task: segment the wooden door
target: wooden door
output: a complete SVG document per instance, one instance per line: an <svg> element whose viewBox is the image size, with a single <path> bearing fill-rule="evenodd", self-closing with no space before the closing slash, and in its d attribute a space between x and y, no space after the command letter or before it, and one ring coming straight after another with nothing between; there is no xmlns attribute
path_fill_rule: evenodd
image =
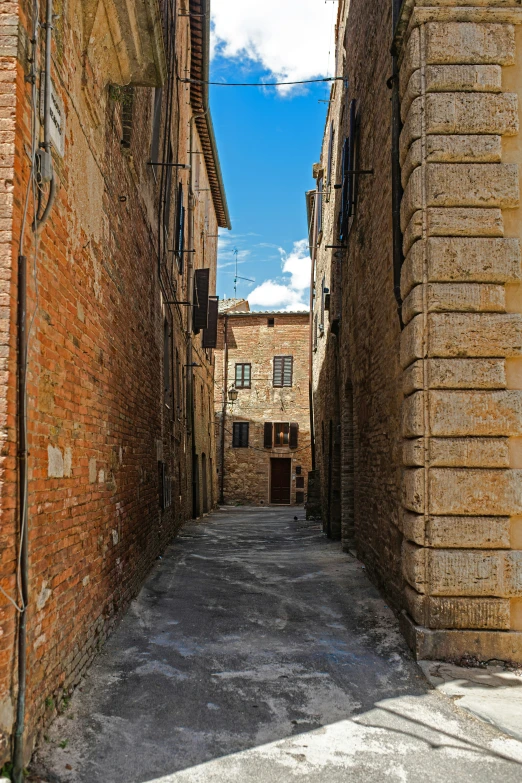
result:
<svg viewBox="0 0 522 783"><path fill-rule="evenodd" d="M270 502L273 504L290 504L291 500L291 459L284 458L271 458L271 489Z"/></svg>

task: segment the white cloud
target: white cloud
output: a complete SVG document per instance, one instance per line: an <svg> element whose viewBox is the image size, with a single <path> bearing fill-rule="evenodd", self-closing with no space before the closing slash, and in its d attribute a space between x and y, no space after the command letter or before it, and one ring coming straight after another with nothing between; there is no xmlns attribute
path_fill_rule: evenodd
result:
<svg viewBox="0 0 522 783"><path fill-rule="evenodd" d="M309 309L309 304L307 300L307 292L310 282L311 263L308 250L308 238L295 242L291 253L287 255L283 249L279 249L282 260L282 270L284 275L290 275L288 282L280 282L272 280L268 280L259 285L249 294L248 299L251 306L258 306L270 309L284 309L288 311L300 310L305 311Z"/></svg>
<svg viewBox="0 0 522 783"><path fill-rule="evenodd" d="M280 81L292 81L323 77L332 67L332 59L328 53L332 51L333 32L337 8L337 3L326 3L321 0L235 0L212 0L213 49L228 58L255 61L271 72Z"/></svg>

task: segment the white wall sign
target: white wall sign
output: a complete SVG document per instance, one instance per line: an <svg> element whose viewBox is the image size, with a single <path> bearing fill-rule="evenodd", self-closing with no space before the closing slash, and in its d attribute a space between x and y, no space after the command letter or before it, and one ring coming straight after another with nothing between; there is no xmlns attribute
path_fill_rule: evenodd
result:
<svg viewBox="0 0 522 783"><path fill-rule="evenodd" d="M65 149L65 113L63 103L60 97L52 84L51 90L50 113L50 139L58 154L63 158Z"/></svg>

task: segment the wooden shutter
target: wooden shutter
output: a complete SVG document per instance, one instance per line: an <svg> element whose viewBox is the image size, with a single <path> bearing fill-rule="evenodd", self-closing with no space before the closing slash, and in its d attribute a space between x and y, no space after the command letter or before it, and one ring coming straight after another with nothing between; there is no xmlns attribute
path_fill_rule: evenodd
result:
<svg viewBox="0 0 522 783"><path fill-rule="evenodd" d="M233 425L233 448L247 448L249 440L249 422L235 422Z"/></svg>
<svg viewBox="0 0 522 783"><path fill-rule="evenodd" d="M247 448L249 441L249 424L250 423L246 422L241 424L240 429L240 443L241 447Z"/></svg>
<svg viewBox="0 0 522 783"><path fill-rule="evenodd" d="M287 357L283 357L283 381L282 385L286 387L291 387L293 384L293 359L292 355Z"/></svg>
<svg viewBox="0 0 522 783"><path fill-rule="evenodd" d="M272 449L273 437L273 426L272 422L265 422L264 427L264 448L268 449Z"/></svg>
<svg viewBox="0 0 522 783"><path fill-rule="evenodd" d="M201 329L207 328L208 322L209 290L209 278L210 268L196 270L195 275L194 295L193 302L193 327L195 334Z"/></svg>
<svg viewBox="0 0 522 783"><path fill-rule="evenodd" d="M273 361L273 385L278 387L283 385L283 361L284 357L276 356Z"/></svg>
<svg viewBox="0 0 522 783"><path fill-rule="evenodd" d="M290 449L297 449L298 445L298 433L299 427L298 423L290 423L290 430L289 445Z"/></svg>
<svg viewBox="0 0 522 783"><path fill-rule="evenodd" d="M218 306L219 300L216 298L210 298L208 306L208 322L203 335L203 348L216 348L217 344L218 320Z"/></svg>

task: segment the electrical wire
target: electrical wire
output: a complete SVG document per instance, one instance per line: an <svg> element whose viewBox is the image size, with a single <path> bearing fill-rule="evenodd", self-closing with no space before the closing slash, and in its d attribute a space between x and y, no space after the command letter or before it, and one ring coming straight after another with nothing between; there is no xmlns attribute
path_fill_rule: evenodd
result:
<svg viewBox="0 0 522 783"><path fill-rule="evenodd" d="M33 208L36 209L37 200L36 189L37 185L35 176L36 166L37 140L37 124L36 120L37 88L36 82L37 68L37 39L40 26L39 17L39 2L35 0L33 7L33 36L32 40L33 48L31 98L31 142L30 171L24 203L20 233L19 248L19 256L23 256L25 232L30 199L32 194ZM27 506L28 494L27 471L26 480L23 490L25 499L23 517L20 521L19 542L19 549L17 557L16 586L20 604L0 586L0 591L21 615L26 608L23 598L21 582L21 568L22 548L21 543L27 523ZM28 330L25 356L21 358L27 370L29 345L32 328L38 305L38 287L36 273L37 237L35 238L33 268L33 273L35 282L36 300L35 306ZM21 413L27 422L27 387L25 391L24 409Z"/></svg>
<svg viewBox="0 0 522 783"><path fill-rule="evenodd" d="M219 82L190 78L183 78L179 80L184 83L191 83L204 84L216 86L237 87L270 87L287 86L309 84L331 82L339 80L344 80L344 77L325 77L325 78L284 82L250 83L241 83Z"/></svg>

